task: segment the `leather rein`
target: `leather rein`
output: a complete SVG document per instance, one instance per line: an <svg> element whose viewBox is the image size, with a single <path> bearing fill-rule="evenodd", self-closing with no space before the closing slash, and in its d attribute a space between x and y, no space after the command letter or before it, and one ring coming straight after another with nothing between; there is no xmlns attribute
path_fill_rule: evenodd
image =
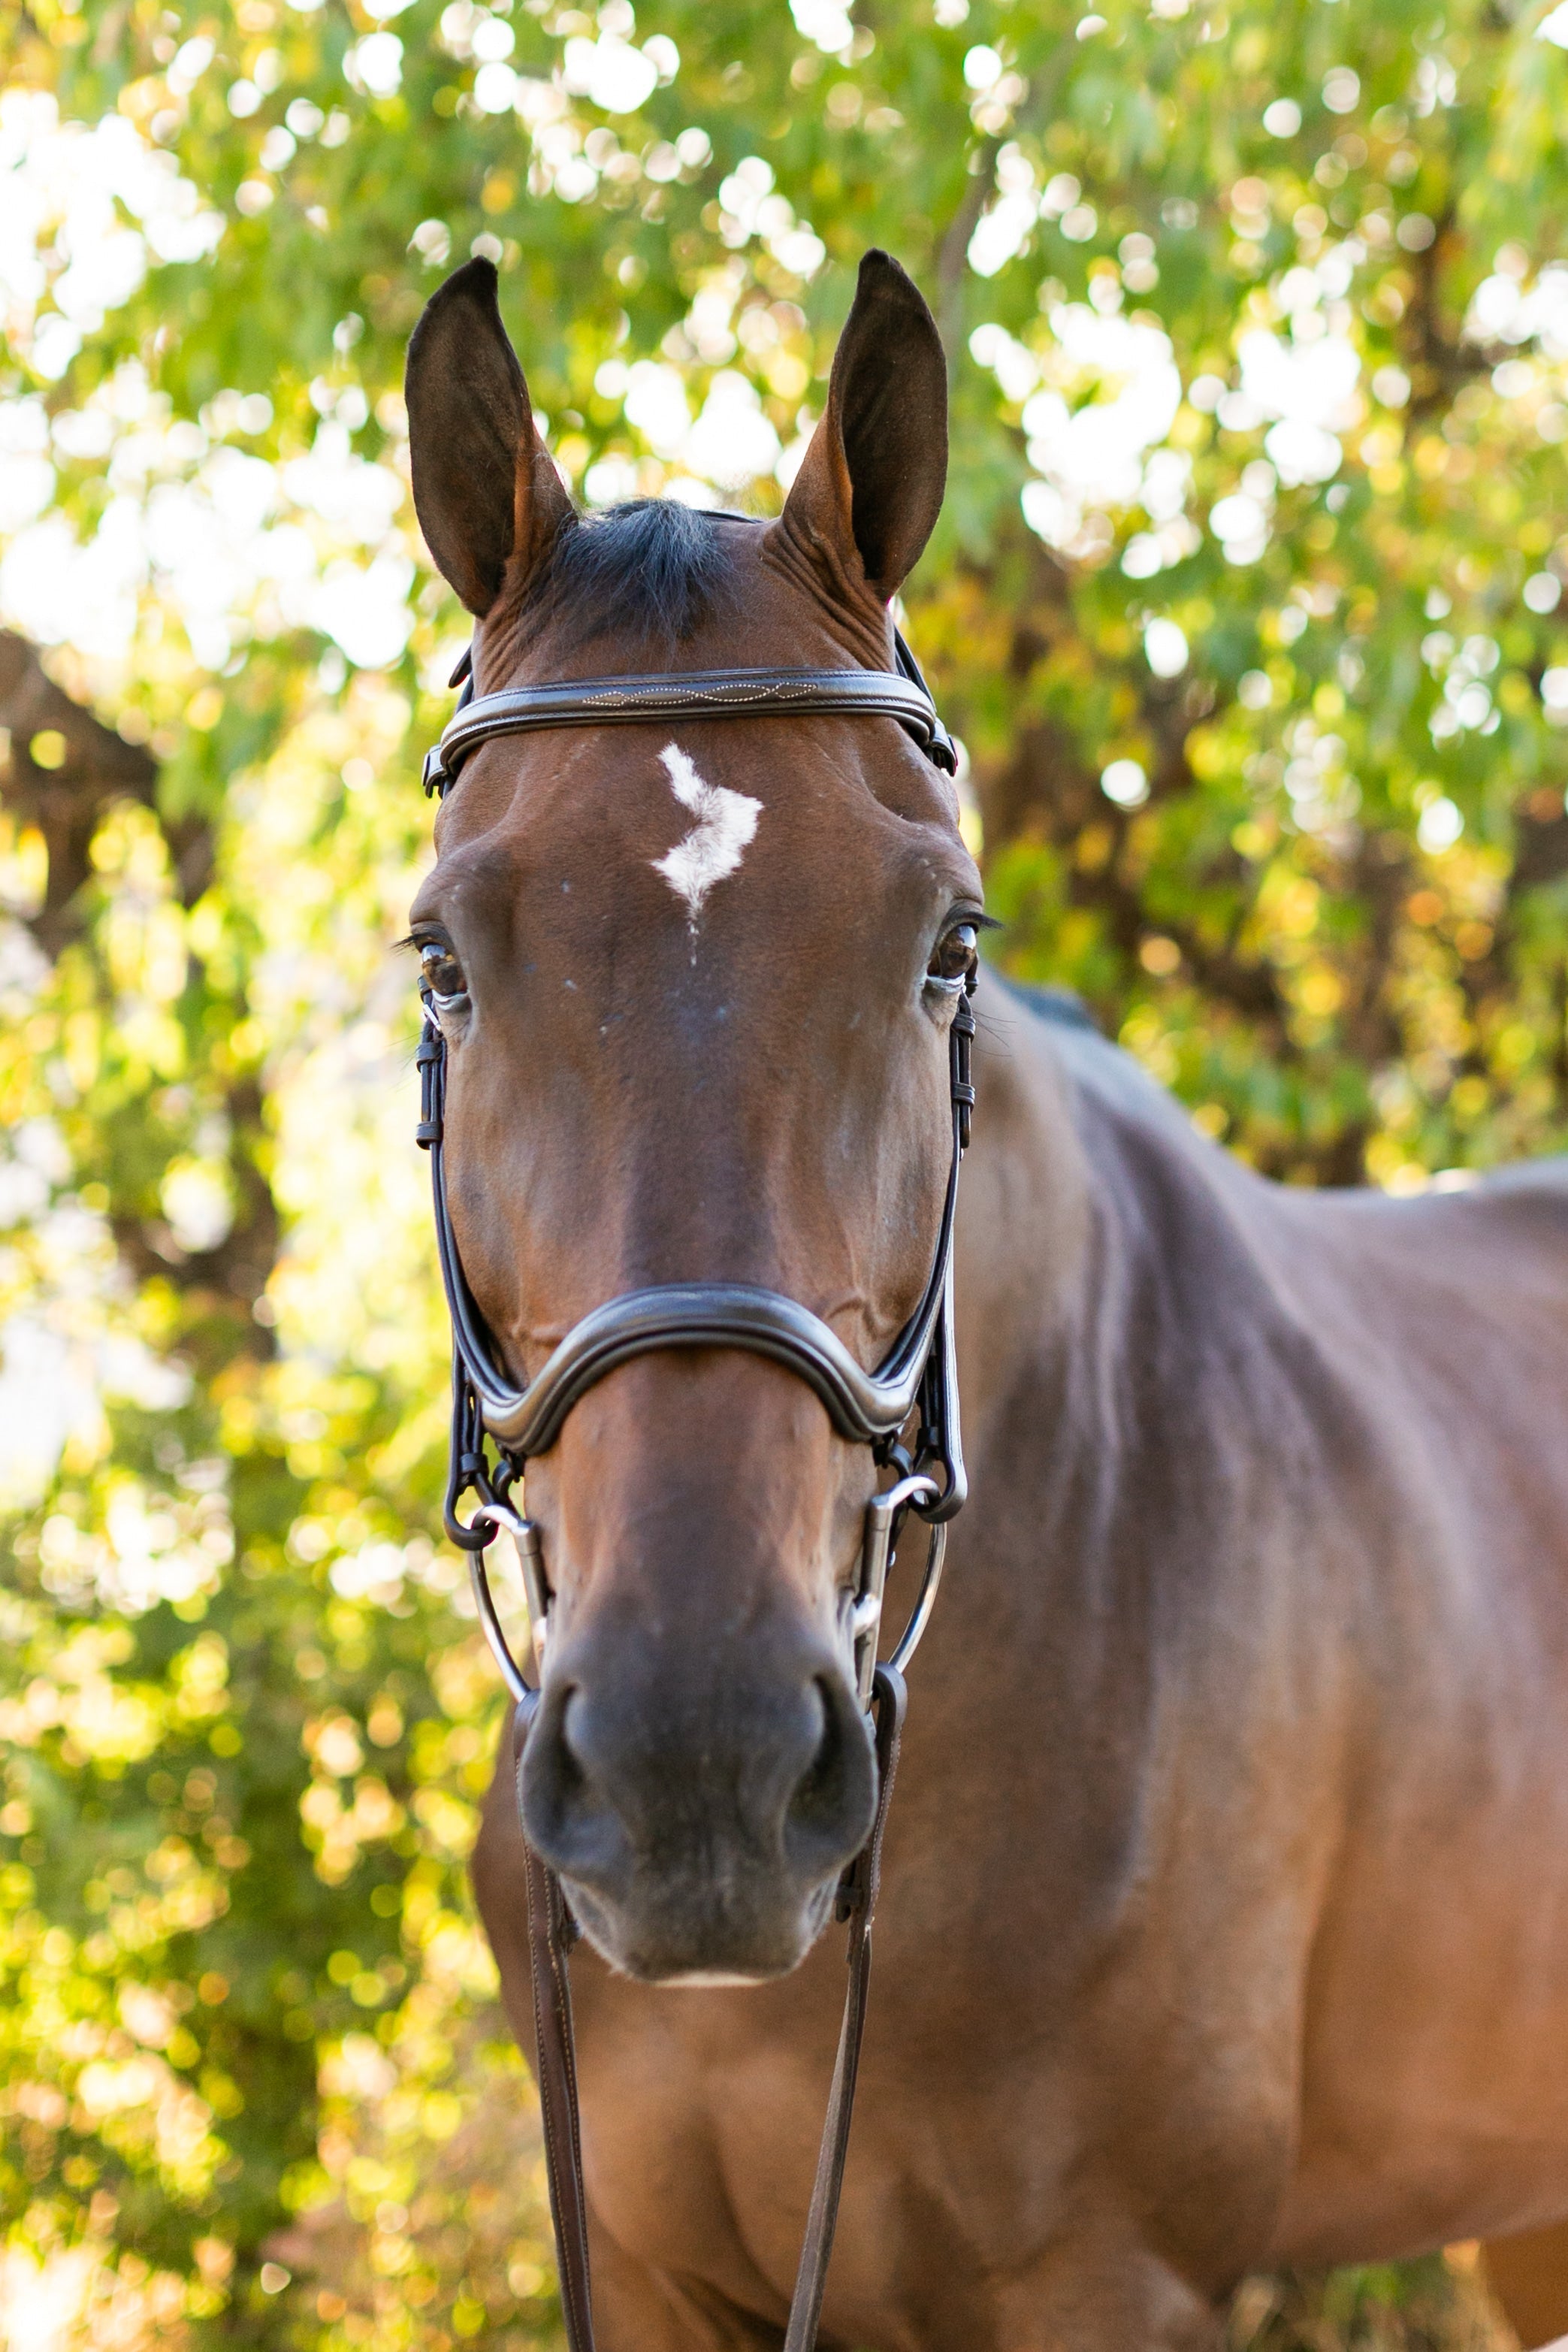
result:
<svg viewBox="0 0 1568 2352"><path fill-rule="evenodd" d="M973 976L956 1003L950 1032L951 1160L931 1270L919 1306L878 1370L865 1372L828 1324L795 1299L755 1286L717 1282L660 1285L613 1297L575 1324L527 1387L517 1387L465 1279L448 1209L443 1159L447 1046L429 991L417 1059L423 1090L417 1139L430 1153L438 1253L454 1338L451 1456L443 1519L449 1538L467 1554L479 1620L514 1704L514 1756L518 1777L539 1694L513 1654L492 1597L483 1553L503 1528L514 1540L525 1591L536 1675L542 1675L554 1601L538 1529L509 1499L528 1458L552 1446L570 1409L606 1374L641 1355L669 1349L731 1348L765 1356L796 1374L818 1394L840 1436L866 1445L891 1480L867 1505L857 1581L842 1612L861 1705L871 1719L879 1769L873 1832L838 1885L835 1916L849 1925L847 1999L784 2352L810 2352L815 2344L845 2163L866 2003L882 1845L905 1706L904 1673L928 1622L942 1573L946 1525L966 1498L953 1328L953 1247L960 1161L970 1137ZM468 755L491 737L546 729L731 717L858 715L895 718L943 772L955 773L955 753L913 655L895 630L896 672L758 669L601 678L475 696L469 654L452 678L465 687L455 713L424 762L425 791L445 796ZM559 1879L529 1844L524 1829L528 1937L546 2164L569 2352L595 2352L568 1957L579 1932ZM885 1580L906 1513L930 1528L925 1568L908 1623L885 1664L876 1659ZM476 1506L466 1522L457 1513L469 1492Z"/></svg>

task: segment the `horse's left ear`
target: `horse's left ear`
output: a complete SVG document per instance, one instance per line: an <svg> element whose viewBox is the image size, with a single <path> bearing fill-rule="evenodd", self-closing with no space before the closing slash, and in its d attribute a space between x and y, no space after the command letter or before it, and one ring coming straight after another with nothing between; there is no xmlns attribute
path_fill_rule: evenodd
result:
<svg viewBox="0 0 1568 2352"><path fill-rule="evenodd" d="M786 503L782 526L828 564L847 587L858 585L857 573L883 604L894 596L923 551L942 507L947 460L946 363L934 319L917 288L896 261L875 248L862 258L855 299L835 353L827 405Z"/></svg>

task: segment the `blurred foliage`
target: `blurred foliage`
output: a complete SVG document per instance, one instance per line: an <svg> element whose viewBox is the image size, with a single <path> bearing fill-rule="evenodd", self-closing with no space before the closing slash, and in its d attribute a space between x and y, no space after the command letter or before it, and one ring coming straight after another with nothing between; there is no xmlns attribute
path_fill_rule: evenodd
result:
<svg viewBox="0 0 1568 2352"><path fill-rule="evenodd" d="M444 266L487 251L559 463L590 499L664 490L772 509L816 411L860 251L886 244L928 290L953 361L954 458L947 513L909 593L911 630L967 751L1005 964L1073 985L1209 1132L1291 1181L1421 1182L1561 1141L1568 1067L1568 654L1563 114L1568 62L1510 0L1103 0L1104 15L994 0L658 0L644 7L269 0L0 0L1 604L47 647L50 677L114 727L78 731L19 671L4 783L0 1216L11 1549L4 1595L0 2305L27 2352L195 2336L444 2352L468 2337L550 2343L554 2311L529 2108L462 1878L500 1704L449 1553L432 1546L444 1440L444 1347L413 1128L409 983L391 952L428 838L416 758L439 726L462 618L422 557L405 493L402 348ZM1263 2347L1482 2346L1490 2326L1473 2273L1439 2263L1245 2288L1232 2339Z"/></svg>
<svg viewBox="0 0 1568 2352"><path fill-rule="evenodd" d="M1234 2301L1228 2340L1232 2352L1515 2352L1517 2339L1499 2320L1485 2290L1474 2245L1453 2248L1448 2254L1406 2264L1349 2268L1317 2278L1293 2275L1246 2281Z"/></svg>

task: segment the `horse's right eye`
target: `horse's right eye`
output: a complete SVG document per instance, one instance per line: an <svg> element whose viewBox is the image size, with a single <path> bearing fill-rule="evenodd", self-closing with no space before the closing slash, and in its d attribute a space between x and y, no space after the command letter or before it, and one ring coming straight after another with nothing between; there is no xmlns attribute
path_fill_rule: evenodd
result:
<svg viewBox="0 0 1568 2352"><path fill-rule="evenodd" d="M442 942L430 940L420 946L421 993L429 993L438 1004L450 1003L466 997L467 990L462 969L451 949Z"/></svg>
<svg viewBox="0 0 1568 2352"><path fill-rule="evenodd" d="M951 993L961 991L977 966L977 927L973 919L963 919L951 926L943 935L933 952L926 974L927 982Z"/></svg>

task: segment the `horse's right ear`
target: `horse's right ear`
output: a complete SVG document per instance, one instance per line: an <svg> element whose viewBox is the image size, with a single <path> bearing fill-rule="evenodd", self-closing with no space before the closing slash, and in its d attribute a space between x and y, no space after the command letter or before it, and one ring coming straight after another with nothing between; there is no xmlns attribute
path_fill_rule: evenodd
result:
<svg viewBox="0 0 1568 2352"><path fill-rule="evenodd" d="M437 566L471 613L481 618L493 608L516 558L525 578L573 510L534 424L526 381L499 317L497 270L487 259L474 259L447 278L428 303L410 341L405 379L413 498L420 526Z"/></svg>
<svg viewBox="0 0 1568 2352"><path fill-rule="evenodd" d="M781 527L808 550L841 592L871 593L883 604L891 600L918 559L936 523L943 501L947 461L946 365L935 320L915 285L889 254L873 248L862 259L855 299L832 363L827 405L785 504Z"/></svg>

